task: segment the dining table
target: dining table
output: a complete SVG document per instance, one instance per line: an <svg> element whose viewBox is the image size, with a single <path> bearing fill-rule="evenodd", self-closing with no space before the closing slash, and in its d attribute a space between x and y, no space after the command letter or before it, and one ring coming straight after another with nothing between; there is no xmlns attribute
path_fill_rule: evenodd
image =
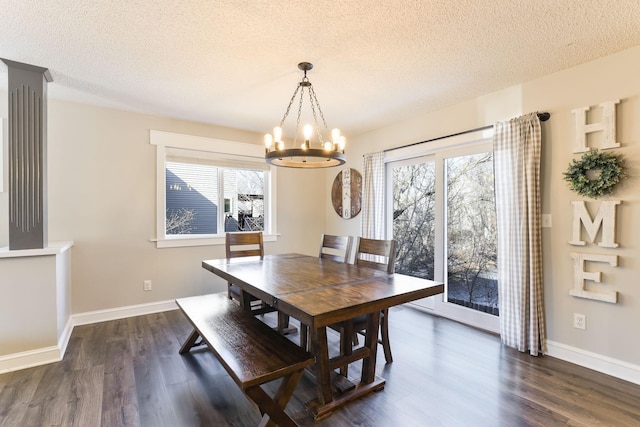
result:
<svg viewBox="0 0 640 427"><path fill-rule="evenodd" d="M383 390L386 380L376 375L376 364L379 322L381 310L444 292L444 284L433 281L401 274L389 274L385 272L352 264L295 253L258 257L204 260L202 267L230 283L237 285L243 293L253 295L275 308L282 314L298 320L302 328L308 329L309 348L316 360L312 371L316 381L316 397L305 404L317 422L330 415L334 409L374 391ZM330 357L326 330L330 325L350 320L363 315L367 316L367 325L363 345L347 355L340 354ZM336 371L340 366L362 360L360 379L354 381L341 377Z"/></svg>

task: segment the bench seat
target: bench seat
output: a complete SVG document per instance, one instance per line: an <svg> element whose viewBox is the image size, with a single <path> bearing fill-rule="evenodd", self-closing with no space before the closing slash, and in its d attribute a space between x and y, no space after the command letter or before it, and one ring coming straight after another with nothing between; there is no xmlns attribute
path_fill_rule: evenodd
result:
<svg viewBox="0 0 640 427"><path fill-rule="evenodd" d="M283 411L306 367L314 363L314 359L312 355L281 335L230 300L225 292L177 299L176 303L195 329L189 336L178 353L184 354L194 347L201 338L240 388L257 406L263 416L262 425L270 425L293 426L298 425ZM284 378L273 399L262 389L261 385L280 378Z"/></svg>

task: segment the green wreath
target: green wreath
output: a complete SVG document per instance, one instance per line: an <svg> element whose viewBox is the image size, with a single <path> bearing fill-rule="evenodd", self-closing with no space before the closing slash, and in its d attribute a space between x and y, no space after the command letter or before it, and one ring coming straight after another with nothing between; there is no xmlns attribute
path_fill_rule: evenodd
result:
<svg viewBox="0 0 640 427"><path fill-rule="evenodd" d="M596 150L586 152L579 160L574 159L567 170L564 174L564 179L568 182L571 189L581 195L593 198L598 198L605 195L611 195L615 186L625 177L624 162L622 156Z"/></svg>

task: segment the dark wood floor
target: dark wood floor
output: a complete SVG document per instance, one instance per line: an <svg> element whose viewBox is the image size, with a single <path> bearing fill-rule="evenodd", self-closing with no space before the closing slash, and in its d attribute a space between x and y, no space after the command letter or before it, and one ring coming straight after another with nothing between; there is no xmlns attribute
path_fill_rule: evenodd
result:
<svg viewBox="0 0 640 427"><path fill-rule="evenodd" d="M497 337L448 320L430 316L410 308L392 308L390 319L394 363L385 366L381 350L379 354L378 374L387 379L385 389L342 408L317 426L555 426L640 426L640 386L620 380L549 357L532 357L503 347ZM74 328L63 362L0 375L0 426L40 426L255 426L259 420L258 414L208 350L181 357L177 350L191 328L178 310ZM315 425L302 404L313 396L313 379L305 374L286 410L303 426ZM349 376L359 375L355 367Z"/></svg>

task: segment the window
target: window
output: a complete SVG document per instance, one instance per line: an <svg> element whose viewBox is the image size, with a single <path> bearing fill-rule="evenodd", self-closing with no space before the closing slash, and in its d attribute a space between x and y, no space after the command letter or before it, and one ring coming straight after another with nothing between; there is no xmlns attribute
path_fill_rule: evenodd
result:
<svg viewBox="0 0 640 427"><path fill-rule="evenodd" d="M268 172L261 170L217 167L212 165L165 161L165 197L166 205L165 232L166 236L195 235L212 235L219 234L219 229L223 232L252 231L264 231L264 213L265 176Z"/></svg>
<svg viewBox="0 0 640 427"><path fill-rule="evenodd" d="M387 202L388 228L399 245L395 272L445 282L445 295L418 301L418 305L437 314L493 331L499 330L498 308L497 247L493 175L493 162L492 143L485 137L480 139L470 136L465 142L459 139L411 149L387 159Z"/></svg>
<svg viewBox="0 0 640 427"><path fill-rule="evenodd" d="M157 146L157 247L193 246L224 243L224 232L251 231L259 230L264 232L266 241L275 240L274 191L272 183L276 173L264 162L262 146L201 138L156 131L151 131L151 143Z"/></svg>

